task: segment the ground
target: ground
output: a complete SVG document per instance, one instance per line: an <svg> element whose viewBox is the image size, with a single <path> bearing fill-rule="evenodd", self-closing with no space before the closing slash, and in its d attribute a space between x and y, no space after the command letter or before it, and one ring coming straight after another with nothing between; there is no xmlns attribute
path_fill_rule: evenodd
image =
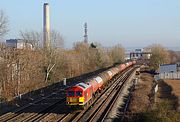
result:
<svg viewBox="0 0 180 122"><path fill-rule="evenodd" d="M167 88L169 85L169 90L171 91L169 91L171 95L170 97L172 97L170 98L174 97L175 103L176 101L178 106L174 106L177 107L174 109L178 109L176 110L180 111L180 80L165 80L166 81L164 81L166 85L167 83Z"/></svg>
<svg viewBox="0 0 180 122"><path fill-rule="evenodd" d="M156 121L163 122L172 122L176 121L179 122L180 120L180 113L176 110L179 110L180 100L179 101L180 95L180 80L159 80L155 82L153 75L147 72L142 72L140 76L140 79L138 84L136 88L132 94L132 98L130 103L129 110L132 113L128 116L128 120L134 122L138 121L147 122L152 122ZM155 83L158 83L158 90L154 95L154 89Z"/></svg>
<svg viewBox="0 0 180 122"><path fill-rule="evenodd" d="M142 72L141 74L140 72L140 77L133 93L132 92L132 96L129 106L129 111L133 113L138 113L146 111L151 104L150 105L151 101L151 92L154 82L153 74L152 76L151 74L146 72Z"/></svg>
<svg viewBox="0 0 180 122"><path fill-rule="evenodd" d="M131 100L129 104L128 112L126 117L125 120L131 122L142 121L142 118L141 120L143 113L144 113L148 110L151 109L152 105L154 101L154 96L152 90L155 85L154 75L147 69L149 68L141 67L140 71L140 75L136 77L138 77L139 78L134 90L132 93Z"/></svg>
<svg viewBox="0 0 180 122"><path fill-rule="evenodd" d="M112 120L116 122L121 121L122 109L123 109L125 100L126 100L128 95L129 95L129 87L130 89L132 85L132 81L134 81L134 79L138 77L139 79L137 85L136 85L134 90L132 93L132 98L131 98L128 110L123 121L127 121L131 122L131 121L133 122L137 120L137 119L135 118L139 116L137 114L141 113L147 110L151 104L151 99L153 95L151 94L152 88L154 84L154 78L152 74L150 73L143 67L140 71L140 75L135 75L139 73L134 73L133 77L128 81L130 81L123 90L122 93L117 100L116 104L115 105L111 110L111 112L108 116L107 118L108 121L112 121Z"/></svg>

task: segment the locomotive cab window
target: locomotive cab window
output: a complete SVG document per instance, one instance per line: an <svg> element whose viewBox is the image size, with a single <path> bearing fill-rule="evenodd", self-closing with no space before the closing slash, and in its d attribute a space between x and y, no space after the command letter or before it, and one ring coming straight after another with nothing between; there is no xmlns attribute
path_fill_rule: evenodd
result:
<svg viewBox="0 0 180 122"><path fill-rule="evenodd" d="M76 91L76 96L77 96L81 97L82 95L82 91Z"/></svg>
<svg viewBox="0 0 180 122"><path fill-rule="evenodd" d="M66 95L70 96L74 96L75 95L74 91L68 91L68 94Z"/></svg>

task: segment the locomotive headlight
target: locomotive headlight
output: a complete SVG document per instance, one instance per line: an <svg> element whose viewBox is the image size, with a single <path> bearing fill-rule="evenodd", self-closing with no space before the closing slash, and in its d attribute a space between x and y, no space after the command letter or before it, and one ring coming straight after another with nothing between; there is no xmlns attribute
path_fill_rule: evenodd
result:
<svg viewBox="0 0 180 122"><path fill-rule="evenodd" d="M84 97L79 97L79 102L84 102Z"/></svg>

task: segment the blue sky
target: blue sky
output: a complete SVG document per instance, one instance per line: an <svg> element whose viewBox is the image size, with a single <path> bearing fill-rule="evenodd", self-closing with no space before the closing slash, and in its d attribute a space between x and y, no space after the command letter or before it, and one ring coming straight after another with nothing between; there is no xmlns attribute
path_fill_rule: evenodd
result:
<svg viewBox="0 0 180 122"><path fill-rule="evenodd" d="M9 18L10 24L9 22L10 31L6 37L7 38L19 38L19 32L22 31L29 30L42 31L42 17L43 3L47 1L50 5L51 19L51 28L59 31L63 35L66 47L72 47L73 43L77 41L82 41L84 32L83 27L84 22L88 22L88 34L90 42L96 42L100 43L105 47L112 46L119 43L126 47L142 47L147 46L154 43L158 43L162 44L167 47L180 47L180 0L0 0L0 7L6 14Z"/></svg>

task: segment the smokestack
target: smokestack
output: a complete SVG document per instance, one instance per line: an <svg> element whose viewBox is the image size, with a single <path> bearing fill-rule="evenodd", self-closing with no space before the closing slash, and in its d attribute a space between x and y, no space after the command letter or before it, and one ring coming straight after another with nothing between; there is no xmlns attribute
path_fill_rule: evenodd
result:
<svg viewBox="0 0 180 122"><path fill-rule="evenodd" d="M43 14L43 34L44 48L49 48L50 46L50 17L49 8L49 4L48 3L44 3Z"/></svg>

